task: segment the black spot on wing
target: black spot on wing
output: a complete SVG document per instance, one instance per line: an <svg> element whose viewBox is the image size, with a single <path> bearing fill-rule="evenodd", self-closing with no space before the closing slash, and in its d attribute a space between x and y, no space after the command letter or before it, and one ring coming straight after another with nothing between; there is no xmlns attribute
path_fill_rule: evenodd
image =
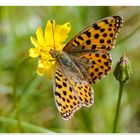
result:
<svg viewBox="0 0 140 140"><path fill-rule="evenodd" d="M65 92L64 90L63 93L66 97L67 93L66 90Z"/></svg>
<svg viewBox="0 0 140 140"><path fill-rule="evenodd" d="M99 36L99 34L95 34L94 37L96 40Z"/></svg>
<svg viewBox="0 0 140 140"><path fill-rule="evenodd" d="M60 98L61 98L61 94L56 91L55 94L57 96Z"/></svg>
<svg viewBox="0 0 140 140"><path fill-rule="evenodd" d="M58 72L56 72L56 76L57 74L59 77L63 77L61 76L63 75Z"/></svg>
<svg viewBox="0 0 140 140"><path fill-rule="evenodd" d="M91 37L91 33L88 31L83 32L86 34L89 39Z"/></svg>
<svg viewBox="0 0 140 140"><path fill-rule="evenodd" d="M58 106L62 106L61 102L60 104L56 99L56 101L58 105Z"/></svg>
<svg viewBox="0 0 140 140"><path fill-rule="evenodd" d="M92 44L91 43L91 40L87 40L86 43L88 45Z"/></svg>
<svg viewBox="0 0 140 140"><path fill-rule="evenodd" d="M58 76L55 76L55 78L59 81L61 81Z"/></svg>
<svg viewBox="0 0 140 140"><path fill-rule="evenodd" d="M101 28L100 31L103 32L106 30L103 28Z"/></svg>
<svg viewBox="0 0 140 140"><path fill-rule="evenodd" d="M97 23L93 24L93 28L96 30L99 30L101 28L96 24Z"/></svg>
<svg viewBox="0 0 140 140"><path fill-rule="evenodd" d="M96 45L94 45L96 44L92 45L92 49L95 50L96 49Z"/></svg>
<svg viewBox="0 0 140 140"><path fill-rule="evenodd" d="M64 81L63 83L63 86L66 87L67 87L67 85Z"/></svg>
<svg viewBox="0 0 140 140"><path fill-rule="evenodd" d="M76 43L78 47L80 44L80 42L75 39L74 41L75 45Z"/></svg>
<svg viewBox="0 0 140 140"><path fill-rule="evenodd" d="M60 88L59 89L63 87L57 83L56 82L56 87Z"/></svg>
<svg viewBox="0 0 140 140"><path fill-rule="evenodd" d="M78 37L78 39L79 39L83 41L84 40L83 36L82 38L80 34Z"/></svg>

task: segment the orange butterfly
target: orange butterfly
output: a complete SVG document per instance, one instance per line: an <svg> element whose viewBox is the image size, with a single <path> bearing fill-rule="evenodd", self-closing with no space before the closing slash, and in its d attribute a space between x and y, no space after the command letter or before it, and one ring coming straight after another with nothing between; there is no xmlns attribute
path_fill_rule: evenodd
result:
<svg viewBox="0 0 140 140"><path fill-rule="evenodd" d="M101 20L91 25L79 33L67 43L63 50L63 51L54 50L50 52L52 56L56 61L55 81L54 88L54 94L56 103L59 111L64 119L68 120L73 116L74 112L78 110L82 106L88 107L93 104L94 100L94 92L91 86L91 84L99 80L111 70L112 60L111 56L109 52L115 45L116 39L121 29L123 22L122 17L118 16L113 16Z"/></svg>

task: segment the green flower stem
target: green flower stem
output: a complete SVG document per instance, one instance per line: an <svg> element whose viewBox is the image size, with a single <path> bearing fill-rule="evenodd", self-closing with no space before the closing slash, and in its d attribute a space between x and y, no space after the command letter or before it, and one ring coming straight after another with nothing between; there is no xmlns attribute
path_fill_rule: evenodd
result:
<svg viewBox="0 0 140 140"><path fill-rule="evenodd" d="M19 99L17 93L17 81L16 83L17 79L18 71L20 67L23 63L29 59L29 57L25 58L22 60L20 62L17 66L15 70L15 73L13 81L13 89L12 94L14 99L13 102L13 107L15 108L16 112L17 125L19 129L20 132L23 132L22 126L20 122L21 122L20 118L19 103Z"/></svg>
<svg viewBox="0 0 140 140"><path fill-rule="evenodd" d="M119 81L119 95L117 104L116 113L114 121L113 133L114 132L115 134L116 130L118 121L119 111L121 99L124 87L124 85L130 78L132 73L131 69L131 65L128 59L124 54L120 59L118 63L117 63L115 68L114 73L113 73L117 81Z"/></svg>
<svg viewBox="0 0 140 140"><path fill-rule="evenodd" d="M45 128L40 127L35 125L34 124L23 121L20 121L21 126L25 129L28 129L32 131L32 132L45 133L54 133L54 132L49 130ZM6 123L10 125L14 125L18 123L18 120L14 120L16 119L6 117L0 116L0 122Z"/></svg>
<svg viewBox="0 0 140 140"><path fill-rule="evenodd" d="M117 105L115 117L114 122L113 133L116 133L116 130L118 121L119 111L121 99L124 87L125 82L123 81L119 81L119 93Z"/></svg>

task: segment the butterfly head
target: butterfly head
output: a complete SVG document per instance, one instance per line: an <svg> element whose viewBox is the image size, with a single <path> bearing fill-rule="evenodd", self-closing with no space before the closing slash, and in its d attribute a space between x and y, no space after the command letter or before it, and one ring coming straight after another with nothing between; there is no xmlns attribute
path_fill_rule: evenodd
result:
<svg viewBox="0 0 140 140"><path fill-rule="evenodd" d="M52 50L51 48L50 52L51 56L56 59L58 59L62 54L62 52L58 50Z"/></svg>

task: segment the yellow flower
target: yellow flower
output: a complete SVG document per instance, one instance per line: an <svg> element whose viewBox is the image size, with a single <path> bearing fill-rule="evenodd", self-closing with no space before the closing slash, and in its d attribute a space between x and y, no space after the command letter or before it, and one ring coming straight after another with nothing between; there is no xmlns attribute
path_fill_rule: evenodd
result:
<svg viewBox="0 0 140 140"><path fill-rule="evenodd" d="M55 64L55 59L51 56L50 51L51 50L62 50L64 46L63 42L65 41L68 36L68 32L69 33L71 28L70 23L66 23L62 25L55 24L55 20L48 20L48 21L46 25L45 31L43 32L41 27L38 27L36 31L36 35L37 39L33 37L29 38L31 39L31 42L34 46L34 48L30 48L29 52L29 56L33 58L37 57L41 58L40 59L38 63L37 73L41 76L45 74L46 73L48 78L50 78L51 73L52 75L53 68Z"/></svg>

